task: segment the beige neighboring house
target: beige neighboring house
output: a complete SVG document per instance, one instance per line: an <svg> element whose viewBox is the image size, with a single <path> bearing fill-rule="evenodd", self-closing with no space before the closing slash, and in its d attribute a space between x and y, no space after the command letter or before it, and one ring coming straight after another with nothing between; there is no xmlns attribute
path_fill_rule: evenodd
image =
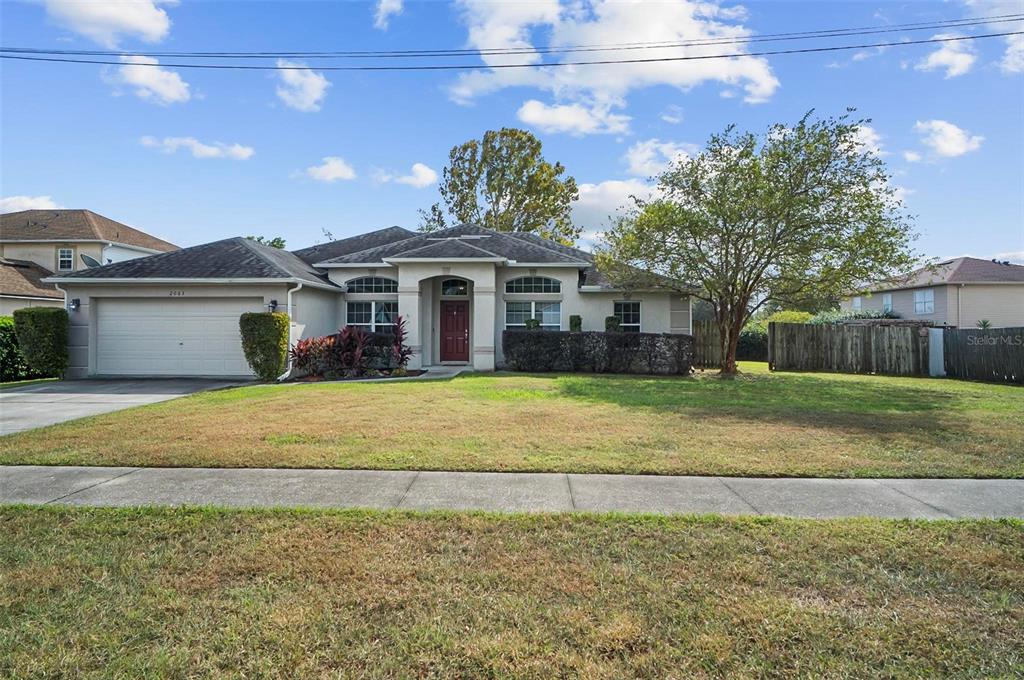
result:
<svg viewBox="0 0 1024 680"><path fill-rule="evenodd" d="M0 215L0 315L10 315L15 309L37 306L63 306L64 294L51 283L43 283L42 279L55 274L70 274L92 266L109 264L176 250L177 246L88 210L74 209L28 210Z"/></svg>
<svg viewBox="0 0 1024 680"><path fill-rule="evenodd" d="M1024 266L1004 262L968 257L960 257L923 268L898 281L873 287L867 294L844 300L840 307L845 310L869 310L892 311L905 319L931 321L934 325L967 328L977 327L979 321L988 320L993 328L1008 327L1024 327Z"/></svg>

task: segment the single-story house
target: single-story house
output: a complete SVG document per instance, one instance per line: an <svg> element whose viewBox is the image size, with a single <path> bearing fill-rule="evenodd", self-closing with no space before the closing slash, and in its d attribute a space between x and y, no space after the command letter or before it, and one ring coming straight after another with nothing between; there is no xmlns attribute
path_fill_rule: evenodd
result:
<svg viewBox="0 0 1024 680"><path fill-rule="evenodd" d="M591 254L527 233L502 233L467 224L428 234L392 227L287 253L238 237L49 278L65 291L71 317L69 377L136 376L237 376L250 374L240 346L237 318L245 311L280 310L291 315L291 341L335 332L340 326L355 325L373 331L388 328L399 314L407 320L408 342L413 351L410 368L455 364L486 372L502 365L501 334L505 328L523 328L529 318L539 319L544 329L568 330L570 315L581 315L584 330L604 330L605 318L615 314L626 332L690 333L691 301L688 294L664 290L618 290L596 268Z"/></svg>
<svg viewBox="0 0 1024 680"><path fill-rule="evenodd" d="M88 210L55 209L51 210L26 210L0 215L0 314L8 315L18 308L38 306L61 306L65 295L52 284L41 281L54 273L65 274L91 267L177 250L177 246Z"/></svg>
<svg viewBox="0 0 1024 680"><path fill-rule="evenodd" d="M840 307L845 310L872 310L896 312L903 319L930 321L937 326L973 328L982 320L988 320L992 327L1024 327L1024 267L1007 262L967 257L960 257L921 268L902 278L872 286L863 294L843 300Z"/></svg>

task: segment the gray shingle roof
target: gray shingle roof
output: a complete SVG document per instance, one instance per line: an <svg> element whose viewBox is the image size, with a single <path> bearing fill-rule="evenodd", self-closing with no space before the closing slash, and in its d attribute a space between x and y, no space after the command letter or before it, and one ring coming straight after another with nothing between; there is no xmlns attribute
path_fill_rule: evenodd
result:
<svg viewBox="0 0 1024 680"><path fill-rule="evenodd" d="M0 238L10 241L53 240L84 240L116 242L164 252L176 250L177 246L152 236L146 233L85 209L55 209L51 210L26 210L0 215Z"/></svg>
<svg viewBox="0 0 1024 680"><path fill-rule="evenodd" d="M158 254L66 274L60 277L86 280L174 278L187 279L219 279L228 278L251 279L296 279L312 283L332 285L325 276L290 252L263 245L242 237L234 237L172 252Z"/></svg>
<svg viewBox="0 0 1024 680"><path fill-rule="evenodd" d="M514 234L498 232L471 224L463 224L443 230L416 235L407 239L325 260L322 264L378 264L389 258L408 257L410 252L415 252L434 243L443 242L465 243L498 257L522 263L563 263L569 266L576 266L587 261L574 254L559 251L524 239L516 238ZM445 255L428 255L418 254L411 257L448 257ZM445 252L439 248L429 252Z"/></svg>
<svg viewBox="0 0 1024 680"><path fill-rule="evenodd" d="M416 236L416 233L397 226L382 229L351 237L292 251L297 257L310 264L318 262L406 239Z"/></svg>
<svg viewBox="0 0 1024 680"><path fill-rule="evenodd" d="M392 257L403 258L475 259L486 258L498 258L502 257L495 253L475 245L471 242L459 239L444 239L431 241L420 247L404 251Z"/></svg>
<svg viewBox="0 0 1024 680"><path fill-rule="evenodd" d="M869 289L873 291L891 290L924 287L935 285L970 283L1024 283L1024 266L968 257L960 257L916 270L904 278L879 284Z"/></svg>
<svg viewBox="0 0 1024 680"><path fill-rule="evenodd" d="M52 274L49 270L31 261L20 260L0 257L0 295L63 299L63 293L57 290L54 285L42 283L42 279Z"/></svg>

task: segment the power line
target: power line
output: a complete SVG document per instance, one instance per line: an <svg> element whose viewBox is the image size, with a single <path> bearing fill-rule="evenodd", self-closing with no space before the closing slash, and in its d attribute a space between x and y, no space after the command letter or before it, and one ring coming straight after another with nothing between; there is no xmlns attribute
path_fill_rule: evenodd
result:
<svg viewBox="0 0 1024 680"><path fill-rule="evenodd" d="M519 54L558 54L567 53L659 49L798 40L880 34L908 31L939 30L987 24L1024 21L1024 14L1006 14L986 17L900 24L884 27L843 28L768 34L758 36L710 38L685 41L659 41L559 47L497 48L387 51L235 52L178 52L144 51L128 52L109 50L68 50L18 47L0 48L0 53L72 56L98 56L176 58L219 58L242 59L289 58L399 58L514 55Z"/></svg>
<svg viewBox="0 0 1024 680"><path fill-rule="evenodd" d="M847 50L905 46L974 40L1009 36L1024 35L1024 31L1012 31L977 35L862 44L721 54L627 59L613 59L567 62L497 64L368 65L358 66L315 66L317 71L412 71L483 70L519 68L544 68L578 66L672 62L830 52ZM61 57L30 56L0 53L0 59L65 63L128 66L144 66L166 68L222 70L280 71L295 70L308 70L309 66L297 65L202 64L192 63L154 63L93 59L76 59Z"/></svg>

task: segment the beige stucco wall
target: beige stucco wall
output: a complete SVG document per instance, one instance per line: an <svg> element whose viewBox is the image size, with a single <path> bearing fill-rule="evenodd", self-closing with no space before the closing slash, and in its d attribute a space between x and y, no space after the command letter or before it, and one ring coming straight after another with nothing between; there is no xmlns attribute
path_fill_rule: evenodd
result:
<svg viewBox="0 0 1024 680"><path fill-rule="evenodd" d="M64 303L62 299L34 299L7 297L0 297L0 316L10 316L14 310L31 307L62 307Z"/></svg>
<svg viewBox="0 0 1024 680"><path fill-rule="evenodd" d="M1002 284L967 284L962 286L949 286L948 301L950 322L964 328L975 327L979 320L988 319L993 327L1024 327L1024 285Z"/></svg>
<svg viewBox="0 0 1024 680"><path fill-rule="evenodd" d="M69 312L69 378L84 378L95 374L96 360L96 301L105 298L203 298L262 297L265 305L274 299L278 300L279 308L284 311L288 288L295 285L277 284L66 284L62 286L67 292L67 300L80 299L79 310Z"/></svg>
<svg viewBox="0 0 1024 680"><path fill-rule="evenodd" d="M81 254L86 254L102 262L102 243L49 242L47 243L0 243L0 255L7 258L32 261L53 272L57 272L57 254L59 248L70 248L74 251L72 272L85 268L80 257Z"/></svg>
<svg viewBox="0 0 1024 680"><path fill-rule="evenodd" d="M934 314L917 314L914 310L914 289L891 291L894 311L905 319L930 321L937 325L946 325L967 328L975 327L979 320L988 319L994 327L1009 327L1024 326L1024 285L1002 284L934 285ZM884 293L880 292L862 297L862 309L882 310ZM841 308L845 310L852 309L852 299L842 300Z"/></svg>
<svg viewBox="0 0 1024 680"><path fill-rule="evenodd" d="M335 333L341 325L342 303L341 291L335 292L327 290L308 287L303 287L292 294L291 318L293 323L292 342L302 339ZM284 305L286 300L279 300L279 304Z"/></svg>

